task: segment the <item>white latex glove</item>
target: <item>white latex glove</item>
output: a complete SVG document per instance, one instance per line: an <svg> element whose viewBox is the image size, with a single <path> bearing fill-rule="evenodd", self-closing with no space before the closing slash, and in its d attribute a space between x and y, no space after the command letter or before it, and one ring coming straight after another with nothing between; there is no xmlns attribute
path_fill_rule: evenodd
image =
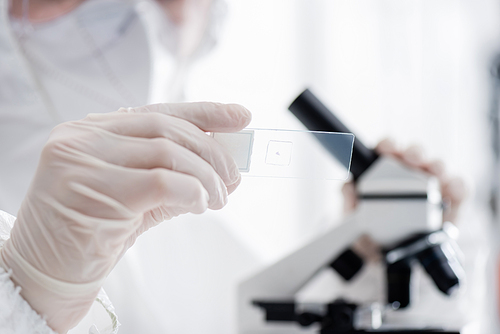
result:
<svg viewBox="0 0 500 334"><path fill-rule="evenodd" d="M220 209L226 204L228 194L236 188L241 179L238 169L230 155L203 131L230 132L241 130L250 122L251 114L241 106L210 103L188 103L184 104L162 104L121 110L108 114L92 114L79 121L61 124L53 130L43 151L35 177L19 212L10 239L0 251L0 265L13 271L12 280L22 288L21 294L39 314L46 316L49 326L59 333L65 333L79 322L88 310L105 278L125 251L141 233L161 222L183 213L203 213L207 208Z"/></svg>

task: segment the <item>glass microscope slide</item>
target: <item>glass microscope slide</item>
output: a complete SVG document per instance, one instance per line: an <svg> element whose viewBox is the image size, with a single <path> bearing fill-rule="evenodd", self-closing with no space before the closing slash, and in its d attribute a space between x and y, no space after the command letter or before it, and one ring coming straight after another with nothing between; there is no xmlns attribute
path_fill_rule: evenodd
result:
<svg viewBox="0 0 500 334"><path fill-rule="evenodd" d="M211 133L212 137L221 145L226 148L234 159L242 175L248 177L288 178L307 179L340 180L346 180L349 174L353 145L355 137L350 133L268 129L248 129L234 133Z"/></svg>

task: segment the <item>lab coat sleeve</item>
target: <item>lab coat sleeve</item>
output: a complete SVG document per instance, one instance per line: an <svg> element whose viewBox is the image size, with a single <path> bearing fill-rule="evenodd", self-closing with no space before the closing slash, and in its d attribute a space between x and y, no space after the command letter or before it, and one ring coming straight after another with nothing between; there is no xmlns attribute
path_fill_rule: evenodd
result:
<svg viewBox="0 0 500 334"><path fill-rule="evenodd" d="M0 266L0 333L4 334L57 334L47 325L45 320L38 314L31 307L23 298L20 294L21 288L14 285L10 278L11 273ZM117 334L119 323L112 304L102 288L88 313L78 326L69 331L68 334ZM0 210L0 249L9 238L11 230L15 221L14 217Z"/></svg>
<svg viewBox="0 0 500 334"><path fill-rule="evenodd" d="M47 325L44 319L39 316L19 294L21 288L16 288L10 278L10 274L0 267L0 332L4 333L15 334L56 334Z"/></svg>

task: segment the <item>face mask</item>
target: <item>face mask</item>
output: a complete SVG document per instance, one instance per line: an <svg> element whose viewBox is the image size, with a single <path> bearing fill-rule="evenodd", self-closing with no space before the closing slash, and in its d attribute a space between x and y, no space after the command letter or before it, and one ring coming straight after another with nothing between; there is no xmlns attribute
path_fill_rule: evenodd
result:
<svg viewBox="0 0 500 334"><path fill-rule="evenodd" d="M87 0L71 12L52 20L41 23L34 23L21 19L11 18L11 25L21 49L39 85L39 89L44 92L50 105L61 116L61 120L65 120L84 117L88 112L107 112L115 110L121 106L134 106L148 103L151 69L151 56L147 33L139 15L136 1L113 0Z"/></svg>
<svg viewBox="0 0 500 334"><path fill-rule="evenodd" d="M85 0L66 0L62 1L42 0L9 0L9 12L10 16L22 19L27 22L36 22L38 23L50 21L66 14L74 9Z"/></svg>
<svg viewBox="0 0 500 334"><path fill-rule="evenodd" d="M24 19L11 18L11 24L16 36L22 44L37 48L64 48L65 51L58 60L62 58L82 59L94 56L97 49L104 51L123 37L133 22L139 18L135 9L135 3L131 1L111 0L87 0L71 12L52 20L40 23L32 23Z"/></svg>

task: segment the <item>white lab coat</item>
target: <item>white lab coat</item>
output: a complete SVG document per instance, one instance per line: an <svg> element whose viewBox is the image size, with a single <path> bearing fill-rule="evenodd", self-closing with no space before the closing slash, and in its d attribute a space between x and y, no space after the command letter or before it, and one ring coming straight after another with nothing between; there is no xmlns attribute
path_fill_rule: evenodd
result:
<svg viewBox="0 0 500 334"><path fill-rule="evenodd" d="M39 27L38 38L22 50L13 34L7 11L7 0L0 1L0 208L15 215L29 186L30 180L35 171L40 152L52 128L59 122L84 118L88 113L110 112L122 106L139 105L177 99L183 94L179 88L186 65L191 59L179 59L167 54L156 39L158 17L147 2L138 7L139 17L127 26L123 37L103 49L115 76L127 92L134 92L132 97L116 88L102 70L102 64L92 56L92 49L82 49L78 34L67 38L74 24L69 17L64 17L45 27ZM200 333L234 333L234 305L233 300L237 277L255 265L254 257L227 232L218 221L209 215L189 216L164 223L145 235L123 259L105 283L122 322L121 333ZM14 290L7 274L2 273L2 291L17 300L14 321L20 317L38 318ZM116 15L108 25L96 26L96 43L104 45L113 38L112 34L126 17L126 8L121 8L123 17ZM213 1L207 35L201 42L200 49L209 48L216 30L215 25L225 9L220 1ZM72 333L87 333L95 317L89 316ZM37 325L49 334L42 321L33 320L32 331ZM99 0L88 0L81 6L92 6L99 4ZM67 44L61 45L60 40L68 40ZM15 334L26 332L17 328ZM202 52L199 48L193 56ZM97 312L94 307L89 314Z"/></svg>
<svg viewBox="0 0 500 334"><path fill-rule="evenodd" d="M0 329L2 329L2 333L15 334L55 334L41 317L36 312L32 310L28 303L19 295L19 291L10 279L8 273L2 268L0 268L0 308L3 312L0 312Z"/></svg>
<svg viewBox="0 0 500 334"><path fill-rule="evenodd" d="M48 327L46 323L29 305L19 294L19 289L16 288L10 279L10 275L4 269L0 267L0 327L2 333L25 334L33 333L40 334L53 334L55 333ZM15 218L5 213L0 211L0 248L3 247L4 242L9 239L10 231L13 225Z"/></svg>

